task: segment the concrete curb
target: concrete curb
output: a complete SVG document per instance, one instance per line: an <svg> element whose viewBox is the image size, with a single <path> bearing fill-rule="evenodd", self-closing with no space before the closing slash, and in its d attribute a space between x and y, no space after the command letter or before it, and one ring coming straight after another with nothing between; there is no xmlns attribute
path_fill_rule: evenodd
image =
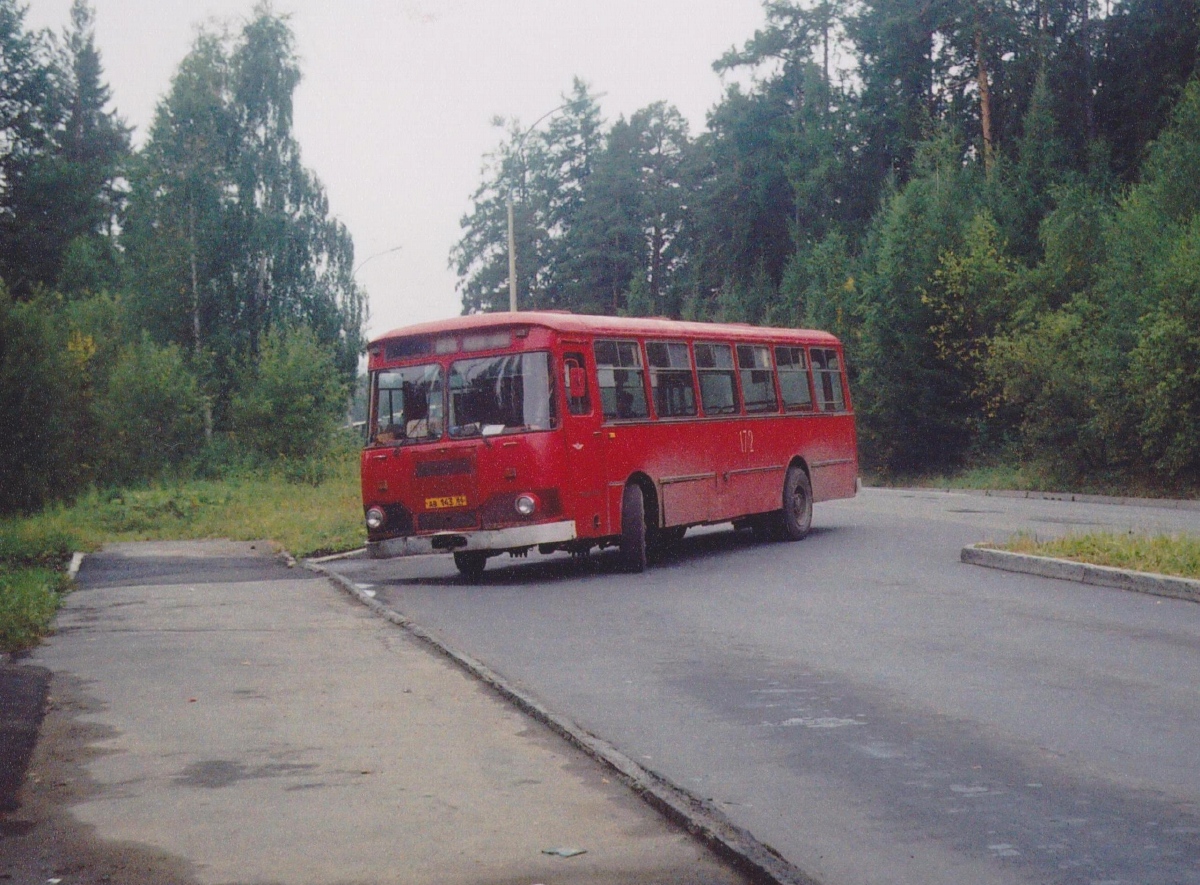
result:
<svg viewBox="0 0 1200 885"><path fill-rule="evenodd" d="M544 724L593 758L608 766L652 807L702 840L719 855L756 881L769 885L819 885L818 881L807 875L746 830L734 824L712 805L631 759L609 743L593 735L572 721L554 713L526 692L518 688L477 660L453 648L423 628L373 598L348 579L311 560L304 560L302 566L324 576L359 602L449 659L470 675L484 683L523 712Z"/></svg>
<svg viewBox="0 0 1200 885"><path fill-rule="evenodd" d="M1196 602L1200 602L1200 581L1154 573L1138 572L1062 559L1021 554L973 545L969 545L961 550L961 562L992 568L1125 590Z"/></svg>
<svg viewBox="0 0 1200 885"><path fill-rule="evenodd" d="M69 580L74 581L85 558L85 553L77 551L73 553L67 570L67 576Z"/></svg>
<svg viewBox="0 0 1200 885"><path fill-rule="evenodd" d="M1008 490L965 489L942 487L903 487L866 486L862 487L873 491L898 492L922 492L940 494L959 494L990 497L1102 504L1180 510L1200 511L1200 500L1121 497L1065 492L1047 492Z"/></svg>

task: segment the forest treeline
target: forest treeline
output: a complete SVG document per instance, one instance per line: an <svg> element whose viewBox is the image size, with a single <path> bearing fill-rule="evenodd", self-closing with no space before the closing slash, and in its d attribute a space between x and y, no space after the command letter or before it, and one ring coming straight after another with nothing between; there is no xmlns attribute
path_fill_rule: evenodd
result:
<svg viewBox="0 0 1200 885"><path fill-rule="evenodd" d="M996 461L1034 464L1051 482L1193 488L1200 479L1200 87L1196 79L1200 2L1192 0L767 0L762 28L713 63L730 82L699 133L665 100L607 124L589 86L576 80L558 110L532 128L512 119L486 165L452 257L466 313L508 309L507 210L512 200L520 307L821 327L844 338L851 366L865 467L884 473L907 474Z"/></svg>
<svg viewBox="0 0 1200 885"><path fill-rule="evenodd" d="M201 29L164 93L140 150L131 149L131 130L113 108L94 37L94 13L87 0L75 0L62 33L28 30L19 0L0 0L0 416L0 512L34 509L51 499L71 497L85 486L136 482L174 471L221 471L232 465L284 459L305 476L327 447L344 408L363 343L365 296L353 281L353 242L330 212L320 181L304 166L292 130L292 98L301 75L289 24L262 3L236 31Z"/></svg>

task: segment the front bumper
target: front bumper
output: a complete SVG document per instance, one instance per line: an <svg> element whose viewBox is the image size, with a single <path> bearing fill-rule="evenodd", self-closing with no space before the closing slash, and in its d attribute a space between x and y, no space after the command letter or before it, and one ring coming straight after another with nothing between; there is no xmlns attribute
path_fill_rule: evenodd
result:
<svg viewBox="0 0 1200 885"><path fill-rule="evenodd" d="M368 557L379 559L437 553L465 551L479 551L502 552L506 550L572 541L577 537L574 519L558 522L491 530L465 531L461 532L445 531L429 535L407 536L367 542Z"/></svg>

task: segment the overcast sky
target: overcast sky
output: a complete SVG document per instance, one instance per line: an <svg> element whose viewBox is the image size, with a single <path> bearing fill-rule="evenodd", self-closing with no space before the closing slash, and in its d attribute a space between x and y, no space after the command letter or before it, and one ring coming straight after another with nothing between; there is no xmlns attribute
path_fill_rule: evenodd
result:
<svg viewBox="0 0 1200 885"><path fill-rule="evenodd" d="M347 225L355 241L359 280L370 294L371 336L401 325L457 315L462 308L447 257L480 176L483 157L503 136L491 123L494 116L517 117L526 125L560 104L575 75L590 83L608 124L659 99L674 103L688 119L694 135L703 129L706 112L719 100L725 87L710 66L725 50L749 38L764 19L758 0L278 0L273 8L290 16L304 77L295 99L295 126L304 161L325 184L333 213ZM140 142L178 64L192 44L197 25L212 21L243 22L253 9L253 0L94 0L97 42L116 106ZM72 0L32 0L26 21L28 28L64 28Z"/></svg>

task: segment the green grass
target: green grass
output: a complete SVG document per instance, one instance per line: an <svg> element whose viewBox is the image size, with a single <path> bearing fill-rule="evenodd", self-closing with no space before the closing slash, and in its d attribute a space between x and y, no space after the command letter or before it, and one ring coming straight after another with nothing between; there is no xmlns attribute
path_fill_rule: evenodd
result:
<svg viewBox="0 0 1200 885"><path fill-rule="evenodd" d="M32 517L0 519L0 652L16 652L31 647L48 631L66 583L62 568L73 551L90 551L116 541L224 538L234 540L268 540L300 558L353 549L364 544L357 452L346 452L328 470L309 476L295 470L252 473L220 480L199 480L157 484L137 489L92 491L69 505L55 505Z"/></svg>
<svg viewBox="0 0 1200 885"><path fill-rule="evenodd" d="M1013 552L1067 559L1099 565L1191 578L1200 579L1200 537L1189 535L1094 534L1070 535L1055 539L1041 540L1032 535L1022 534L1015 536L999 548Z"/></svg>
<svg viewBox="0 0 1200 885"><path fill-rule="evenodd" d="M66 576L62 571L43 567L30 567L11 569L0 565L0 652L17 652L33 646L50 629L53 617L67 588Z"/></svg>

